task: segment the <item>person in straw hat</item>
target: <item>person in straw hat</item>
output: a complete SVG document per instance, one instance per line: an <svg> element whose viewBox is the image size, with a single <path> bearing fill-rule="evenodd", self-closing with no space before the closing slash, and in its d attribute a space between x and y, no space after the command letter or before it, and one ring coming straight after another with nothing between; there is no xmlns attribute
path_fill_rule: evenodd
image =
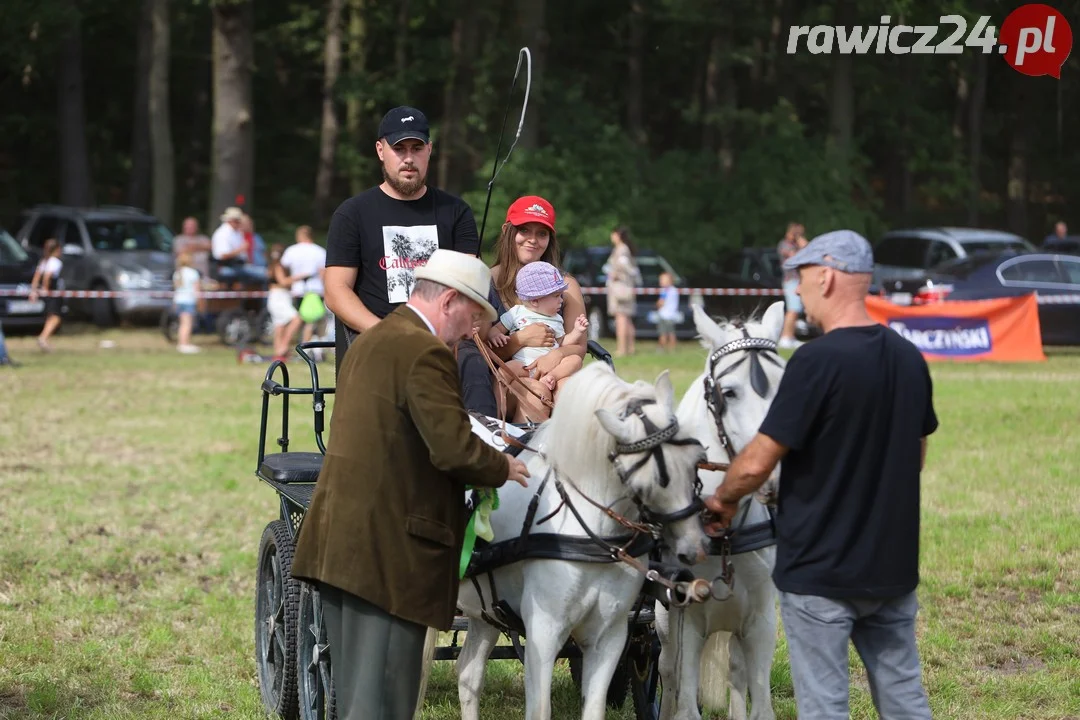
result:
<svg viewBox="0 0 1080 720"><path fill-rule="evenodd" d="M327 451L310 506L299 532L291 575L317 585L321 594L329 644L333 649L334 677L338 717L342 720L406 720L413 717L421 679L423 650L427 627L449 631L456 612L459 563L467 519L464 503L466 486L499 487L509 480L527 485L528 470L521 461L489 446L472 433L470 420L461 400L458 367L449 346L470 335L475 324L497 318L486 297L490 286L490 271L478 257L438 248L416 272L409 300L356 338L342 359Z"/></svg>

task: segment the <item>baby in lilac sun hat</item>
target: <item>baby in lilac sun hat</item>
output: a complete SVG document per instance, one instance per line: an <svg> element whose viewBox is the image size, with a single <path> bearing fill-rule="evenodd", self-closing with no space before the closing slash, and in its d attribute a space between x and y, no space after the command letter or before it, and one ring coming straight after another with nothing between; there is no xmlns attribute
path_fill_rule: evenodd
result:
<svg viewBox="0 0 1080 720"><path fill-rule="evenodd" d="M561 313L563 294L568 284L560 271L548 262L536 261L524 265L517 274L515 291L522 302L504 313L488 332L487 341L494 347L504 347L509 339L509 334L534 323L543 323L552 328L555 336L555 348L567 343L576 344L582 340L588 327L588 322L584 314L578 316L571 331L566 333ZM526 368L553 349L549 347L522 347L507 364L508 368L520 377L532 377ZM550 372L537 379L554 392L558 383L582 367L582 358L576 355L564 357Z"/></svg>

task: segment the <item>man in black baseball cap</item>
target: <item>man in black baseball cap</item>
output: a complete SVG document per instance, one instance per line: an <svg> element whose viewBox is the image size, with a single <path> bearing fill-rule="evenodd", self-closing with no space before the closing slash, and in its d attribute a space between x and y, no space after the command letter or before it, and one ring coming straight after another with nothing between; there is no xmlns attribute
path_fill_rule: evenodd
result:
<svg viewBox="0 0 1080 720"><path fill-rule="evenodd" d="M333 216L327 238L325 305L336 316L337 367L354 337L372 327L409 298L416 268L424 265L437 247L477 255L479 242L477 227L471 208L459 197L427 183L432 147L428 117L416 107L405 105L388 110L379 124L375 147L384 182L342 202ZM498 414L489 369L472 341L462 341L457 350L467 408L492 416Z"/></svg>

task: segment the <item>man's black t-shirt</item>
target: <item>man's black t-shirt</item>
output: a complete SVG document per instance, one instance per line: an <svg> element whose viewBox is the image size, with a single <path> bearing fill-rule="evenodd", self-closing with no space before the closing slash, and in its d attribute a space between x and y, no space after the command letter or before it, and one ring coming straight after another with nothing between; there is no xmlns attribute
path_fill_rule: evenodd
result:
<svg viewBox="0 0 1080 720"><path fill-rule="evenodd" d="M773 580L780 591L838 598L888 598L912 592L918 585L921 438L934 432L939 424L932 403L932 382L927 364L915 346L890 328L875 325L835 329L799 348L790 359L777 392L760 431L790 449L782 462L776 521L778 540Z"/></svg>
<svg viewBox="0 0 1080 720"><path fill-rule="evenodd" d="M354 290L369 311L381 319L407 300L414 284L414 269L425 263L437 247L476 255L479 243L476 221L470 208L462 199L429 185L422 198L406 201L393 198L376 186L345 201L336 209L328 232L326 265L358 268ZM339 363L347 346L340 320L337 329L337 356Z"/></svg>

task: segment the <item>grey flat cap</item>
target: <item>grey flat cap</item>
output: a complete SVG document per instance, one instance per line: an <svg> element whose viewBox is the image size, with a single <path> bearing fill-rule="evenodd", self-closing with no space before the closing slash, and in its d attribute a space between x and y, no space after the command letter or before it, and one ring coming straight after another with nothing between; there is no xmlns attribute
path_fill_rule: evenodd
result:
<svg viewBox="0 0 1080 720"><path fill-rule="evenodd" d="M872 273L874 269L873 253L870 244L862 235L850 230L839 230L817 236L805 247L782 264L785 270L794 270L802 266L813 265L827 266L846 273Z"/></svg>

